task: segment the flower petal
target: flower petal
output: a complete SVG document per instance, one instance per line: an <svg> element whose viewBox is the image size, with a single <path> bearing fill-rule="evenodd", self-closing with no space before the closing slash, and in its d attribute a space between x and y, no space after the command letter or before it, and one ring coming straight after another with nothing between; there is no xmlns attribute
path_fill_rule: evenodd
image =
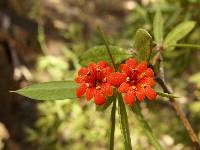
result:
<svg viewBox="0 0 200 150"><path fill-rule="evenodd" d="M145 75L148 77L154 77L154 73L152 69L150 68L149 68L145 71Z"/></svg>
<svg viewBox="0 0 200 150"><path fill-rule="evenodd" d="M143 88L137 88L136 95L139 101L143 101L145 97L145 92Z"/></svg>
<svg viewBox="0 0 200 150"><path fill-rule="evenodd" d="M85 75L83 76L77 76L79 77L75 78L75 82L78 83L82 83L86 81L86 76Z"/></svg>
<svg viewBox="0 0 200 150"><path fill-rule="evenodd" d="M102 73L104 77L105 75L105 77L109 75L113 72L113 68L111 67L106 67L102 69Z"/></svg>
<svg viewBox="0 0 200 150"><path fill-rule="evenodd" d="M91 74L91 76L95 76L96 75L96 71L97 65L94 63L90 63L88 66L89 70Z"/></svg>
<svg viewBox="0 0 200 150"><path fill-rule="evenodd" d="M94 90L96 89L93 88L87 88L86 91L86 98L88 101L91 100L94 94Z"/></svg>
<svg viewBox="0 0 200 150"><path fill-rule="evenodd" d="M86 91L86 87L87 89L86 84L82 84L79 88L76 89L76 93L77 97L80 97L78 98L82 97L82 96Z"/></svg>
<svg viewBox="0 0 200 150"><path fill-rule="evenodd" d="M94 96L94 101L96 105L101 105L105 103L105 97L102 92L101 90L97 90Z"/></svg>
<svg viewBox="0 0 200 150"><path fill-rule="evenodd" d="M135 92L131 90L129 90L124 96L124 100L126 104L133 105L135 100Z"/></svg>
<svg viewBox="0 0 200 150"><path fill-rule="evenodd" d="M137 61L135 59L131 58L127 60L126 63L127 65L133 69L137 66Z"/></svg>
<svg viewBox="0 0 200 150"><path fill-rule="evenodd" d="M150 100L155 100L157 95L155 91L149 86L148 85L145 89L145 93L146 97Z"/></svg>
<svg viewBox="0 0 200 150"><path fill-rule="evenodd" d="M82 67L78 72L79 77L80 76L87 75L88 71L89 71L88 68Z"/></svg>
<svg viewBox="0 0 200 150"><path fill-rule="evenodd" d="M146 61L142 61L141 64L140 62L136 68L138 73L140 73L146 70L147 68L147 62Z"/></svg>
<svg viewBox="0 0 200 150"><path fill-rule="evenodd" d="M150 86L154 86L156 83L154 79L149 77L148 77L144 79L145 84L146 84Z"/></svg>
<svg viewBox="0 0 200 150"><path fill-rule="evenodd" d="M101 61L98 63L98 67L102 68L100 69L107 67L108 66L107 62L103 61Z"/></svg>
<svg viewBox="0 0 200 150"><path fill-rule="evenodd" d="M118 89L118 92L122 93L126 93L129 89L129 88L131 85L129 83L125 82L123 82Z"/></svg>
<svg viewBox="0 0 200 150"><path fill-rule="evenodd" d="M121 83L125 82L126 78L127 77L123 74L118 72L116 72L111 74L107 77L107 81L113 85L117 87L118 87L122 84Z"/></svg>
<svg viewBox="0 0 200 150"><path fill-rule="evenodd" d="M144 84L150 86L154 86L156 83L154 79L150 77L145 77L141 79L136 83L141 85L142 84Z"/></svg>
<svg viewBox="0 0 200 150"><path fill-rule="evenodd" d="M131 72L131 68L126 64L121 64L120 67L120 71L121 69L122 73L124 73L128 76L130 76Z"/></svg>
<svg viewBox="0 0 200 150"><path fill-rule="evenodd" d="M104 94L108 96L112 96L113 94L113 92L112 87L110 83L103 83L100 85L102 89Z"/></svg>

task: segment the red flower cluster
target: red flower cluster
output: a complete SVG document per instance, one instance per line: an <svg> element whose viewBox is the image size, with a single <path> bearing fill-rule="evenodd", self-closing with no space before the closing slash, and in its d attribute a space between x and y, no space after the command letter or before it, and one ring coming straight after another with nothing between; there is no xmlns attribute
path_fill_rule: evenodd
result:
<svg viewBox="0 0 200 150"><path fill-rule="evenodd" d="M139 63L134 59L128 59L125 64L121 64L120 68L122 73L120 73L116 72L111 74L108 78L108 80L110 83L118 88L118 92L122 93L126 93L125 94L123 98L126 103L130 105L133 105L136 98L136 96L139 101L143 101L146 96L149 100L155 100L157 94L156 93L152 88L155 84L154 77L154 73L152 69L150 68L148 68L146 60L140 63Z"/></svg>
<svg viewBox="0 0 200 150"><path fill-rule="evenodd" d="M80 84L80 87L78 88L76 93L78 97L82 97L83 94L86 93L86 99L91 100L94 96L94 101L96 105L101 105L105 103L106 96L111 96L113 95L112 86L114 86L118 88L118 92L123 93L125 93L123 98L126 103L130 105L133 105L136 98L140 101L143 101L146 96L149 100L153 100L155 99L157 94L156 93L152 88L155 84L154 77L154 73L152 69L147 67L147 62L143 61L144 62L139 63L134 59L128 59L125 64L120 64L121 73L119 72L113 72L113 68L109 66L106 62L102 61L101 61L97 64L93 63L89 64L87 68L81 68L78 73L78 77L74 80L79 84Z"/></svg>
<svg viewBox="0 0 200 150"><path fill-rule="evenodd" d="M82 97L83 94L86 93L86 98L88 101L92 99L94 96L94 100L95 104L100 105L105 103L105 100L106 96L111 96L113 95L112 86L111 84L107 82L107 76L113 72L113 68L109 66L108 65L105 61L101 61L97 64L93 63L89 64L87 68L84 67L80 69L78 73L78 77L74 81L80 84L80 87L76 90L77 97Z"/></svg>

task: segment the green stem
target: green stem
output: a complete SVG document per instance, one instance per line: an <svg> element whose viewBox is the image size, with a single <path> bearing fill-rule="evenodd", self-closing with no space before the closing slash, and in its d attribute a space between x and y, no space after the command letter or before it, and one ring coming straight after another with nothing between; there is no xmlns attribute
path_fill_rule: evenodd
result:
<svg viewBox="0 0 200 150"><path fill-rule="evenodd" d="M130 107L131 109L134 113L139 123L142 128L142 129L146 135L150 142L155 148L157 150L163 150L162 146L160 144L157 140L151 128L147 122L144 118L144 116L142 115L140 106L137 102L136 104L135 102L134 107Z"/></svg>
<svg viewBox="0 0 200 150"><path fill-rule="evenodd" d="M110 135L109 150L113 150L114 148L114 138L115 126L115 122L116 106L116 97L113 102L113 105L111 113L111 124ZM106 47L106 49L107 51L113 66L116 71L117 69L117 67L114 61L113 57L111 53L107 39L105 36L104 32L102 31L100 27L98 27L99 32Z"/></svg>
<svg viewBox="0 0 200 150"><path fill-rule="evenodd" d="M37 36L38 40L38 41L40 45L42 51L44 55L47 55L48 53L48 48L46 44L45 34L44 30L43 23L39 22L38 25L38 38Z"/></svg>
<svg viewBox="0 0 200 150"><path fill-rule="evenodd" d="M115 126L115 122L116 108L116 99L114 99L112 108L111 112L111 116L110 120L111 122L111 126L109 140L109 150L114 150L114 140Z"/></svg>
<svg viewBox="0 0 200 150"><path fill-rule="evenodd" d="M118 93L118 100L119 110L118 108L120 123L120 127L123 139L124 146L125 150L132 150L131 143L130 133L129 128L127 114L125 105L122 98L122 95Z"/></svg>
<svg viewBox="0 0 200 150"><path fill-rule="evenodd" d="M111 60L113 65L114 69L117 70L117 67L115 63L112 55L109 47L109 44L106 37L104 33L101 29L102 28L98 27L99 32L106 47L106 49Z"/></svg>

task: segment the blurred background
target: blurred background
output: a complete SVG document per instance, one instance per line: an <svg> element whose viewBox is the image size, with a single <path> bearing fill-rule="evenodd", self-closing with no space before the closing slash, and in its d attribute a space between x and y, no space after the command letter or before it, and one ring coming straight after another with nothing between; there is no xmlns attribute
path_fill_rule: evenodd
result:
<svg viewBox="0 0 200 150"><path fill-rule="evenodd" d="M159 7L163 14L164 22L164 31L165 35L176 25L185 20L194 20L197 24L194 30L185 38L180 42L187 43L200 44L200 0L194 0L122 0L33 0L0 0L0 150L92 150L104 150L108 148L107 131L109 127L110 106L105 112L97 112L93 104L85 105L79 101L57 101L51 102L33 101L29 99L9 92L9 91L18 89L33 83L57 80L66 80L73 79L76 72L80 67L79 60L79 56L90 47L103 43L97 31L97 26L100 26L108 36L111 44L118 45L127 48L132 47L135 31L139 28L146 28L152 35L152 24L155 11ZM171 84L175 94L182 97L178 100L199 137L200 137L200 54L199 49L181 48L177 48L173 51L164 51L164 57L165 77L167 82ZM165 99L159 99L153 103L143 103L142 106L144 115L153 129L160 142L166 150L191 150L191 142L184 128L174 112ZM154 150L144 135L133 114L129 113L129 120L132 140L132 144L135 150ZM115 145L115 149L119 150L123 149L122 141L119 129L119 125L117 122Z"/></svg>

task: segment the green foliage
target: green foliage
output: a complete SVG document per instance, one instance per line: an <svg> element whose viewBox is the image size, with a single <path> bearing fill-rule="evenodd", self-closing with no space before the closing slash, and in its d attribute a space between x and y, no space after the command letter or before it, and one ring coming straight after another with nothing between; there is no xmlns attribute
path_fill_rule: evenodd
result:
<svg viewBox="0 0 200 150"><path fill-rule="evenodd" d="M188 44L177 44L177 42L186 36L191 31L194 26L194 21L187 21L178 25L177 27L172 28L183 20L199 20L199 11L191 8L196 6L190 5L188 0L181 1L177 1L163 1L159 6L160 11L156 8L154 3L145 6L137 4L133 10L125 18L125 29L123 24L123 30L117 33L116 42L126 46L131 44L128 42L138 28L145 28L137 30L134 46L138 51L140 60L149 60L149 55L151 48L152 36L145 30L153 31L154 39L156 43L162 46L164 31L167 36L164 41L164 49L163 53L165 62L166 76L180 93L180 95L185 94L188 87L186 79L188 75L188 68L191 72L195 72L199 65L196 60L198 60L198 52L187 50L199 49L200 46ZM32 140L40 146L36 149L46 150L53 149L57 150L70 149L74 150L79 149L93 149L100 148L105 149L107 144L105 131L108 126L109 121L106 113L99 112L95 112L95 107L91 105L84 106L80 106L76 103L72 101L46 101L38 104L39 112L41 114L38 119L34 131L29 134L33 135ZM73 51L76 51L80 58L81 65L86 65L91 61L96 62L100 60L105 60L111 62L106 50L104 46L97 47L84 51L77 51L84 49L92 43L93 45L98 37L92 33L92 38L85 40L80 36L86 34L81 32L83 28L79 25L83 22L77 24L73 23L66 32L61 31L61 35L68 40L70 40L69 49L63 54L67 57L70 56L73 60L64 59L60 56L56 58L49 56L42 57L39 61L39 69L47 71L47 74L52 76L53 80L61 80L75 77L73 73L69 74L71 70L76 71L80 66L77 58ZM166 112L167 107L158 101L151 104L150 110L154 110L156 112L153 114L144 108L145 116L150 124L156 129L155 131L160 138L159 139L166 149L175 149L177 143L178 149L188 149L185 145L189 141L188 137L182 134L184 130L172 112L168 110ZM161 149L160 145L157 140L150 127L140 112L140 107L135 106L131 108L134 112L140 126L134 126L134 144L137 131L142 128L142 133L145 133L151 145L143 139L141 134L138 138L140 143L135 145L140 145L140 149L151 149L152 144L156 149ZM124 49L113 46L109 46L116 62L119 63L132 56L127 53L127 49ZM184 39L184 43L191 41L196 44L199 40L199 30L195 31ZM199 103L191 102L189 111L186 106L184 111L189 114L194 111L197 116L198 114ZM44 31L40 30L39 41L42 49L46 49ZM110 97L104 106L96 107L97 110L109 109L114 97ZM165 141L161 138L166 135L170 135L174 143L166 146ZM122 114L119 114L120 123L125 123L126 115L123 116L124 109L119 104ZM190 77L189 81L199 84L199 74ZM163 97L174 98L178 98L171 94L157 92L157 94ZM115 142L117 149L120 144L119 134L117 132ZM124 128L122 131L124 139L128 139ZM163 28L163 18L168 19ZM197 120L194 114L192 114L191 120ZM183 73L182 76L177 76L175 72ZM92 24L87 24L85 28L94 26ZM164 51L173 48L177 49L174 51ZM190 60L196 62L193 66ZM114 139L111 139L111 145L113 145ZM193 122L194 127L199 123ZM153 26L151 23L154 15ZM131 117L129 122L133 121ZM115 109L113 104L112 110ZM111 129L114 129L112 124ZM112 119L114 114L112 112ZM89 28L89 33L91 32ZM73 55L71 56L71 51Z"/></svg>
<svg viewBox="0 0 200 150"><path fill-rule="evenodd" d="M80 55L80 64L84 66L87 66L89 63L94 62L98 62L102 60L106 61L110 63L111 63L111 61L109 57L108 53L105 46L98 46L91 48L84 53ZM113 57L113 58L117 64L120 63L130 57L132 56L129 53L128 55L128 50L121 48L117 46L109 46L109 48Z"/></svg>
<svg viewBox="0 0 200 150"><path fill-rule="evenodd" d="M163 23L164 23L162 14L160 10L157 10L153 21L153 27L154 39L156 43L161 43L163 40Z"/></svg>
<svg viewBox="0 0 200 150"><path fill-rule="evenodd" d="M161 92L157 91L156 93L160 96L162 97L173 98L181 98L172 94Z"/></svg>
<svg viewBox="0 0 200 150"><path fill-rule="evenodd" d="M28 97L32 99L39 100L60 100L67 99L76 98L75 90L77 87L77 85L72 81L55 81L51 82L42 83L31 85L22 89L15 91L17 93L24 96Z"/></svg>
<svg viewBox="0 0 200 150"><path fill-rule="evenodd" d="M151 53L152 47L151 49L152 45L152 38L150 34L144 29L138 29L136 33L134 43L134 47L137 51L137 56L139 60L149 60Z"/></svg>
<svg viewBox="0 0 200 150"><path fill-rule="evenodd" d="M124 145L124 149L126 150L130 150L132 149L131 145L131 141L129 128L127 114L125 105L122 98L121 94L118 94L118 108L119 106L118 110L119 114L120 126L122 137Z"/></svg>
<svg viewBox="0 0 200 150"><path fill-rule="evenodd" d="M39 58L38 61L38 70L41 71L46 70L52 77L52 78L56 79L60 79L64 78L63 76L63 72L69 68L69 64L62 58L57 57L48 55L49 56L44 56Z"/></svg>
<svg viewBox="0 0 200 150"><path fill-rule="evenodd" d="M189 48L193 50L195 49L196 50L200 50L200 45L194 44L185 44L181 43L179 44L175 44L174 47L179 48Z"/></svg>
<svg viewBox="0 0 200 150"><path fill-rule="evenodd" d="M109 141L105 140L107 136L107 132L106 132L109 127L109 116L99 112L95 111L95 107L92 103L88 103L87 106L82 106L78 105L77 101L46 101L42 103L39 103L38 108L39 114L39 118L36 122L34 128L30 128L26 129L28 135L26 140L34 144L36 150L62 150L66 149L75 150L89 150L88 149L94 150L98 147L104 149L108 142ZM120 140L115 146L120 148ZM116 132L119 134L119 131Z"/></svg>
<svg viewBox="0 0 200 150"><path fill-rule="evenodd" d="M138 120L140 125L142 128L142 129L146 135L148 139L151 143L156 149L157 150L163 150L162 146L160 144L154 134L151 128L147 122L144 118L144 117L141 112L141 109L138 103L135 103L133 107L131 107L131 109L135 115L137 120Z"/></svg>
<svg viewBox="0 0 200 150"><path fill-rule="evenodd" d="M111 127L110 125L109 134L109 150L114 150L114 141L115 137L114 139L115 133L115 129L116 115L116 99L115 97L113 104L111 112L110 121Z"/></svg>
<svg viewBox="0 0 200 150"><path fill-rule="evenodd" d="M164 42L164 46L165 48L169 48L169 47L174 45L175 44L180 40L186 36L195 26L195 22L193 21L186 21L184 22L183 22L178 25L172 29L173 30L169 32L166 37Z"/></svg>
<svg viewBox="0 0 200 150"><path fill-rule="evenodd" d="M195 83L200 83L200 72L199 72L197 73L196 73L189 78L189 81Z"/></svg>
<svg viewBox="0 0 200 150"><path fill-rule="evenodd" d="M189 105L189 109L198 116L200 117L200 102L198 101L196 102L195 102Z"/></svg>

